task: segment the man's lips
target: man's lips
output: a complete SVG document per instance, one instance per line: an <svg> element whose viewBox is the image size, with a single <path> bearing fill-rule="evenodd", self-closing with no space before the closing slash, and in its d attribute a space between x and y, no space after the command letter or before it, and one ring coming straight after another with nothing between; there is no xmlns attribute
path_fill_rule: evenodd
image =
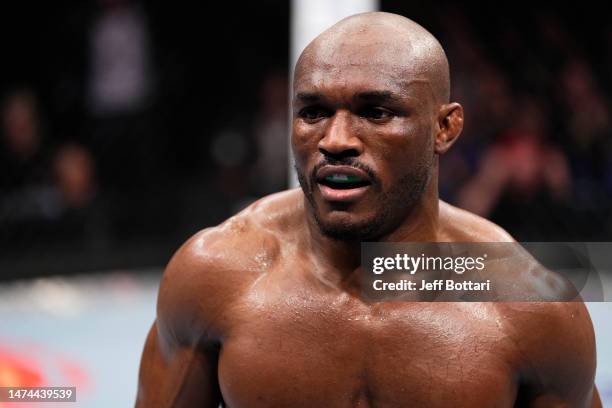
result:
<svg viewBox="0 0 612 408"><path fill-rule="evenodd" d="M334 202L341 202L348 203L353 202L357 200L363 196L370 187L369 185L355 188L347 189L335 189L328 186L322 184L318 184L322 196L324 200Z"/></svg>
<svg viewBox="0 0 612 408"><path fill-rule="evenodd" d="M370 188L371 182L370 178L366 172L360 169L350 166L344 166L328 165L319 169L316 173L316 180L323 198L328 201L339 202L352 202L358 199Z"/></svg>

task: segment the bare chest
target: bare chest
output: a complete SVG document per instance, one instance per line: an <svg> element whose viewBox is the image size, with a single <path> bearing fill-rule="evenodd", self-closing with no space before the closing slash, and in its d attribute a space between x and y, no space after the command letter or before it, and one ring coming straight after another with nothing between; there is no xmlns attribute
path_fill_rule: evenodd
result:
<svg viewBox="0 0 612 408"><path fill-rule="evenodd" d="M219 359L219 382L227 407L441 407L454 406L513 407L517 391L513 370L512 354L496 324L495 317L487 306L474 304L396 303L365 305L351 298L282 290L257 294L232 308L226 317L227 329Z"/></svg>

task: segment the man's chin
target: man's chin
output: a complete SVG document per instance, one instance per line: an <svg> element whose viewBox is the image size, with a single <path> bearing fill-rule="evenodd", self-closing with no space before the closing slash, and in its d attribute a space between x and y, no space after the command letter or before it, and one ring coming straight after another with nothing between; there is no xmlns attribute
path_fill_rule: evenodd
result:
<svg viewBox="0 0 612 408"><path fill-rule="evenodd" d="M331 217L337 219L325 219L314 214L318 226L322 234L335 240L346 241L362 241L375 239L379 231L381 226L377 219L356 221L350 220L350 217Z"/></svg>

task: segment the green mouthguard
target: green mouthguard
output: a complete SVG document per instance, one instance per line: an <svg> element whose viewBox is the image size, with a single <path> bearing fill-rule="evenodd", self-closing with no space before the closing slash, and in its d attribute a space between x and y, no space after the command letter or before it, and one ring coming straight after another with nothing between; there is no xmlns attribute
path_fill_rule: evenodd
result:
<svg viewBox="0 0 612 408"><path fill-rule="evenodd" d="M340 183L352 183L361 181L360 177L349 175L332 175L326 177L326 180L331 182Z"/></svg>

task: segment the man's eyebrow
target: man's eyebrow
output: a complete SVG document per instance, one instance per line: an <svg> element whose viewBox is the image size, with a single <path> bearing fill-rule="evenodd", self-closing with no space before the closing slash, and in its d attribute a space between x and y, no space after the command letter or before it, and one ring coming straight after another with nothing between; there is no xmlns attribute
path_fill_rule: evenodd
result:
<svg viewBox="0 0 612 408"><path fill-rule="evenodd" d="M388 102L399 101L403 99L402 96L394 92L386 90L371 90L356 93L353 98L357 100L361 100L367 102ZM295 96L295 101L303 103L312 103L319 102L325 99L324 95L317 92L298 92Z"/></svg>
<svg viewBox="0 0 612 408"><path fill-rule="evenodd" d="M397 101L401 99L401 96L393 92L389 91L374 90L370 91L360 92L355 95L355 99L359 99L368 102L374 102Z"/></svg>
<svg viewBox="0 0 612 408"><path fill-rule="evenodd" d="M311 103L319 101L322 99L322 95L318 93L312 92L298 92L295 97L296 101L298 101L306 103Z"/></svg>

